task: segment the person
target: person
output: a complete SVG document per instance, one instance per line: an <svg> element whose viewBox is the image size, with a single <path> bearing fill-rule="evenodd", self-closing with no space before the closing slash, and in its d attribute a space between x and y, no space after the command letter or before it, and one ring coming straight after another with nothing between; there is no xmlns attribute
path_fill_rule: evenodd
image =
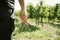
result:
<svg viewBox="0 0 60 40"><path fill-rule="evenodd" d="M0 0L0 40L11 40L11 35L14 30L15 26L14 28L14 20L12 16L12 15L14 12L14 2L16 1L12 0ZM25 7L24 0L19 0L19 2L21 6L21 13L22 13L21 17L20 17L25 26L27 26L27 19L25 14L26 12L25 11Z"/></svg>

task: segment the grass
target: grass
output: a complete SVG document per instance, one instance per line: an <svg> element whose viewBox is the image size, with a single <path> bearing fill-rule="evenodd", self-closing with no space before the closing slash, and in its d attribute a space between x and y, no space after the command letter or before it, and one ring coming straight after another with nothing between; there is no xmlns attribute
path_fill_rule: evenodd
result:
<svg viewBox="0 0 60 40"><path fill-rule="evenodd" d="M23 32L19 33L14 36L15 40L17 40L18 38L18 40L22 38L22 40L25 40L27 38L28 40L32 39L31 40L35 39L33 40L41 40L39 39L45 40L47 40L51 37L47 37L51 34L50 33L46 31L41 31L43 30L39 31L41 30L35 30L37 31L29 32ZM47 38L48 39L46 39L46 38Z"/></svg>
<svg viewBox="0 0 60 40"><path fill-rule="evenodd" d="M60 31L58 31L59 30L53 27L51 28L51 26L50 27L46 27L46 24L45 27L41 27L40 29L39 27L31 26L30 24L29 27L25 30L24 26L21 27L19 28L18 27L15 28L17 30L15 31L16 32L13 38L14 38L14 40L60 40L60 38L59 37L57 37L59 35ZM32 27L30 28L30 27ZM31 29L32 28L32 29ZM35 29L34 29L35 28Z"/></svg>
<svg viewBox="0 0 60 40"><path fill-rule="evenodd" d="M31 21L28 20L29 21L28 27L25 28L23 24L20 20L19 18L15 17L17 19L15 20L15 30L13 34L13 40L60 40L60 28L57 28L54 26L49 24L44 24L43 27L41 27L41 24L38 25L38 27L34 25L35 24L34 21L31 22ZM34 24L32 25L32 24ZM58 26L57 27L58 27Z"/></svg>
<svg viewBox="0 0 60 40"><path fill-rule="evenodd" d="M59 36L54 39L55 40L60 40L60 36Z"/></svg>

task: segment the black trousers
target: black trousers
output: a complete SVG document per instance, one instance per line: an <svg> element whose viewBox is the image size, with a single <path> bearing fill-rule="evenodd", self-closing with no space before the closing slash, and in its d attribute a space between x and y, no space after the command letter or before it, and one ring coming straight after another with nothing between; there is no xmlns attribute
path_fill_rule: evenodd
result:
<svg viewBox="0 0 60 40"><path fill-rule="evenodd" d="M12 17L8 17L4 19L5 20L0 21L0 40L11 40L11 35L14 30L14 19L10 18Z"/></svg>

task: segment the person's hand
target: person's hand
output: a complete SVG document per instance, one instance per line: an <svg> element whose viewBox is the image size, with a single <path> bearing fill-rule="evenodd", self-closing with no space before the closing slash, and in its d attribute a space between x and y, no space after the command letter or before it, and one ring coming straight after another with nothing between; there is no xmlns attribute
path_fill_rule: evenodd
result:
<svg viewBox="0 0 60 40"><path fill-rule="evenodd" d="M22 12L20 19L21 17L22 22L23 22L25 27L27 27L28 23L27 22L27 18L25 12L26 11L21 11L21 14Z"/></svg>

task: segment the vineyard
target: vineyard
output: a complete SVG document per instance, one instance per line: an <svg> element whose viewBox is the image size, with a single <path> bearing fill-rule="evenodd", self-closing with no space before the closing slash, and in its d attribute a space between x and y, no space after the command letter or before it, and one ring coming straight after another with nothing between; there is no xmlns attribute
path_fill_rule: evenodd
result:
<svg viewBox="0 0 60 40"><path fill-rule="evenodd" d="M13 39L16 40L60 40L60 4L56 4L55 6L49 6L45 5L44 7L43 2L42 0L40 3L36 5L36 7L33 6L33 4L28 5L26 11L27 9L27 15L28 27L25 28L19 17L21 12L19 11L15 11L14 18L15 16L15 30L13 34Z"/></svg>

